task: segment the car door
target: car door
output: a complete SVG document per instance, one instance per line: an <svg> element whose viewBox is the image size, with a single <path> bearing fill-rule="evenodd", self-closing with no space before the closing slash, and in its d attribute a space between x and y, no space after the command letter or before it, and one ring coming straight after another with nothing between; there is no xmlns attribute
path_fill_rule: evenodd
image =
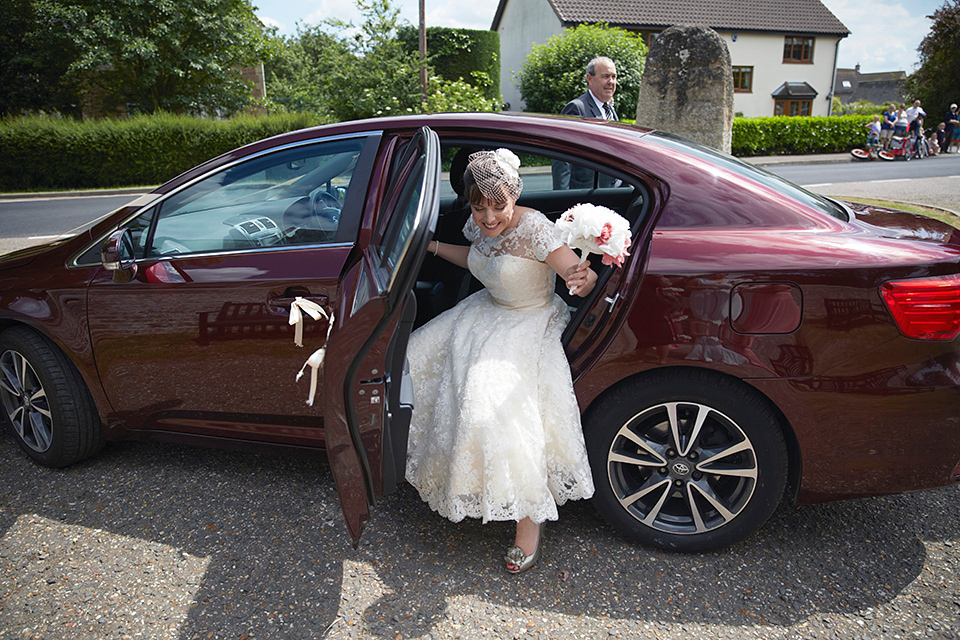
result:
<svg viewBox="0 0 960 640"><path fill-rule="evenodd" d="M435 227L439 203L440 153L438 136L426 127L397 149L376 229L367 245L358 247L357 259L345 269L332 332L327 342L322 391L328 456L347 526L355 545L378 497L393 489L404 475L407 433L412 411L412 386L405 368L405 348L417 310L412 288Z"/></svg>
<svg viewBox="0 0 960 640"><path fill-rule="evenodd" d="M245 442L317 447L323 444L323 405L307 406L307 381L295 377L313 345L320 346L326 334L326 322L308 320L304 328L304 348L296 348L288 318L290 302L297 296L307 298L333 309L340 300L340 276L358 238L372 167L380 149L380 133L307 140L252 155L215 170L168 195L126 223L136 253L133 268L124 271L101 269L89 287L87 312L92 347L103 388L115 413L107 421L168 439L219 438Z"/></svg>

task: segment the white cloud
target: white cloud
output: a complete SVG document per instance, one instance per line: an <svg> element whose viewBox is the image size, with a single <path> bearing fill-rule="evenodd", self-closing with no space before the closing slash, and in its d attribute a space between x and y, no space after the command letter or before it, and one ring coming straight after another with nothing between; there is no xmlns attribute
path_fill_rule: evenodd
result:
<svg viewBox="0 0 960 640"><path fill-rule="evenodd" d="M258 16L260 22L264 24L267 28L276 28L279 32L284 32L285 28L284 24L277 20L267 16Z"/></svg>
<svg viewBox="0 0 960 640"><path fill-rule="evenodd" d="M917 46L930 29L931 21L925 17L937 8L939 1L929 0L911 0L908 5L904 2L883 2L879 0L826 0L825 3L834 14L852 33L841 41L839 48L838 67L851 68L860 63L861 72L904 71L910 73L915 70L917 62Z"/></svg>

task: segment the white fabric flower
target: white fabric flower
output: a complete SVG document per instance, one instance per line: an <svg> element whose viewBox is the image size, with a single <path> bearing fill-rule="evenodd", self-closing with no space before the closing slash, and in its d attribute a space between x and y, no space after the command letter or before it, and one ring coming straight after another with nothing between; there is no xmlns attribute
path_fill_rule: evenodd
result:
<svg viewBox="0 0 960 640"><path fill-rule="evenodd" d="M494 151L494 157L505 173L515 178L519 177L520 160L518 156L507 148L500 148Z"/></svg>

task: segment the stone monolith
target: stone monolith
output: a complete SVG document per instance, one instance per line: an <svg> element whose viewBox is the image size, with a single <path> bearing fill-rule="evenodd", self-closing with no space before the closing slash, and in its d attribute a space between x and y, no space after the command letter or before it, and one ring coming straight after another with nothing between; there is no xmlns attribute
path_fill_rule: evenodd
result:
<svg viewBox="0 0 960 640"><path fill-rule="evenodd" d="M734 112L733 101L733 81L729 52L723 39L708 26L672 26L661 33L651 47L646 60L636 115L638 124L679 135L726 153L730 153Z"/></svg>

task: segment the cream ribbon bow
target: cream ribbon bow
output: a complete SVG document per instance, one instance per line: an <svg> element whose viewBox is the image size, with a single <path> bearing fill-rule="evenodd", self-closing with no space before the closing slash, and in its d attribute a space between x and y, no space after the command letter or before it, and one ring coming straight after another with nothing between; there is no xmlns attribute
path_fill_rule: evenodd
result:
<svg viewBox="0 0 960 640"><path fill-rule="evenodd" d="M291 305L289 323L295 326L295 336L294 341L297 346L302 347L303 311L315 320L319 320L321 316L327 318L328 324L324 346L316 350L306 361L296 376L295 381L299 381L308 365L312 369L309 395L306 402L309 406L313 406L318 382L319 371L323 365L325 357L326 345L328 343L334 322L334 313L328 314L320 305L297 296Z"/></svg>
<svg viewBox="0 0 960 640"><path fill-rule="evenodd" d="M304 323L303 312L305 312L315 320L319 320L322 316L330 320L328 313L318 304L298 296L291 302L288 324L295 326L295 331L294 342L296 346L302 347L303 323Z"/></svg>

